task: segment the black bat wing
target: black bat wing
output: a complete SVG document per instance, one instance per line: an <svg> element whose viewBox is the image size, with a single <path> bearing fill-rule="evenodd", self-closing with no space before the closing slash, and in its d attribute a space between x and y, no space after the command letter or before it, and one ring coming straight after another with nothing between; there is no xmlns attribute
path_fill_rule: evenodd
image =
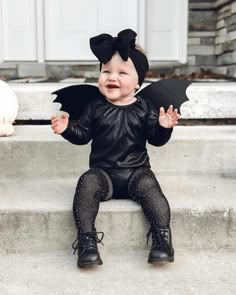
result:
<svg viewBox="0 0 236 295"><path fill-rule="evenodd" d="M158 113L161 106L165 108L165 112L172 104L174 109L178 109L179 114L180 112L180 108L183 103L189 100L187 96L186 91L188 87L192 82L184 80L172 79L165 79L152 83L147 86L137 93L137 95L145 99L145 100L149 100Z"/></svg>
<svg viewBox="0 0 236 295"><path fill-rule="evenodd" d="M56 99L52 102L60 103L62 105L61 106L60 110L66 112L70 115L70 119L75 120L79 119L87 105L89 104L97 98L99 97L103 97L99 90L97 86L95 86L87 84L81 84L79 85L74 85L62 88L62 89L57 90L52 93L57 95Z"/></svg>

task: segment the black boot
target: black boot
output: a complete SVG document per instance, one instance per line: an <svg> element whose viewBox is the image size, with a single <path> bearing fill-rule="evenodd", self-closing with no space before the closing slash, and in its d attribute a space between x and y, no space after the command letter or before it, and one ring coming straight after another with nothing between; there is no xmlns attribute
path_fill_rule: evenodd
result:
<svg viewBox="0 0 236 295"><path fill-rule="evenodd" d="M149 263L166 262L173 262L174 260L174 250L172 246L172 242L171 231L170 227L160 228L153 228L151 227L147 235L147 243L151 232L152 234L152 238L153 244L152 242L152 247L149 254L148 261Z"/></svg>
<svg viewBox="0 0 236 295"><path fill-rule="evenodd" d="M101 243L103 246L102 240L104 236L104 232L96 232L95 228L94 231L90 232L78 233L78 237L74 242L72 245L73 250L74 248L74 254L73 252L74 255L77 249L78 251L78 257L77 266L80 267L86 267L98 265L102 265L103 263L100 256L99 251L98 253L97 243ZM97 234L102 234L102 236L99 240Z"/></svg>

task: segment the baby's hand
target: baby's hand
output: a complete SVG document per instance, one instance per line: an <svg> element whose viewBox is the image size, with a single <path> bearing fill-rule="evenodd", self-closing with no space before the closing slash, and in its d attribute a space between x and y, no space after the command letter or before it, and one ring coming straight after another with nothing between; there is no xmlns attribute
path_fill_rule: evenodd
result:
<svg viewBox="0 0 236 295"><path fill-rule="evenodd" d="M51 117L51 122L52 126L51 127L53 130L55 134L59 134L63 133L66 129L68 125L69 120L67 116L64 113L63 115L62 113L61 118L59 118L56 116L55 115Z"/></svg>
<svg viewBox="0 0 236 295"><path fill-rule="evenodd" d="M176 108L173 112L173 107L174 106L170 105L166 113L163 107L160 108L159 121L160 125L165 128L171 128L176 125L178 124L178 120L180 117L179 113L178 115L178 111Z"/></svg>

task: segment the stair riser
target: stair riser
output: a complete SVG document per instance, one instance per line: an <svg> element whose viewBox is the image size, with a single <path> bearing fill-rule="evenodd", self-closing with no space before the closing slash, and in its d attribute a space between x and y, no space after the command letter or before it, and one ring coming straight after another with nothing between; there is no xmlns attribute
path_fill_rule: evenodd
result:
<svg viewBox="0 0 236 295"><path fill-rule="evenodd" d="M90 146L76 146L64 141L60 141L56 142L48 141L43 142L39 141L14 141L8 142L0 141L0 160L1 166L0 175L0 179L40 179L63 177L78 177L83 172L88 169L88 162ZM195 174L212 174L228 176L232 177L236 175L235 165L236 161L236 140L189 140L185 139L181 140L173 140L163 148L157 148L149 146L149 151L152 167L155 173L176 174L184 175Z"/></svg>
<svg viewBox="0 0 236 295"><path fill-rule="evenodd" d="M182 118L185 119L213 119L236 118L236 87L235 83L195 83L190 86L187 91L190 101L182 106L181 110ZM17 95L19 103L19 112L17 118L19 120L49 120L52 115L59 110L60 106L61 105L52 103L56 96L50 94L60 88L72 85L67 83L40 83L20 84L10 83L10 85Z"/></svg>
<svg viewBox="0 0 236 295"><path fill-rule="evenodd" d="M70 252L72 243L76 236L76 232L73 219L72 212L67 211L47 212L33 212L25 211L13 212L9 211L0 213L0 254L25 253L29 254L38 253L53 253L63 251ZM203 250L210 249L214 250L219 249L236 249L236 213L232 211L213 211L208 212L185 210L177 210L172 213L172 230L174 247L176 250L181 249ZM146 235L148 230L148 226L140 210L129 213L124 211L116 212L100 212L98 216L96 226L98 231L104 231L105 237L103 241L105 245L102 250L105 254L115 249L123 250L130 249L138 249L146 247ZM149 248L151 244L151 239L150 237Z"/></svg>

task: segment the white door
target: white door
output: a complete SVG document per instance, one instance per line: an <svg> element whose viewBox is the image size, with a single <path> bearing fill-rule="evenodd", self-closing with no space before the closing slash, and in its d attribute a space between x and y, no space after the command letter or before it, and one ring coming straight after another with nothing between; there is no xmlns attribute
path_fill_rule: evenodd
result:
<svg viewBox="0 0 236 295"><path fill-rule="evenodd" d="M89 49L89 38L98 34L106 32L106 33L115 34L125 28L131 28L137 31L138 15L137 11L138 7L137 0L84 0L47 0L45 3L45 38L46 42L45 47L45 59L49 61L61 61L65 60L70 61L77 61L96 60L96 59Z"/></svg>
<svg viewBox="0 0 236 295"><path fill-rule="evenodd" d="M36 9L34 0L0 0L0 39L1 43L0 54L1 59L5 61L36 61L37 59L36 27L35 16Z"/></svg>
<svg viewBox="0 0 236 295"><path fill-rule="evenodd" d="M78 0L0 0L0 47L0 61L36 61L40 62L49 61L78 61L84 62L97 60L89 49L89 38L100 33L109 33L114 36L123 29L130 28L134 30L138 33L138 42L146 50L149 60L154 61L170 61L185 62L187 54L187 34L188 0Z"/></svg>
<svg viewBox="0 0 236 295"><path fill-rule="evenodd" d="M147 6L146 45L149 60L158 61L175 61L186 62L187 50L187 39L188 17L188 2L184 0L148 0L147 2L146 0Z"/></svg>

